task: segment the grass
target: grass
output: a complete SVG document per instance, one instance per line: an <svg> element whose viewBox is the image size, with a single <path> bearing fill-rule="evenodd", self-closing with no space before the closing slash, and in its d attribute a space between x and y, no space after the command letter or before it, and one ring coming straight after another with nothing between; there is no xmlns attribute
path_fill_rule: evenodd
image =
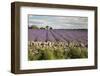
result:
<svg viewBox="0 0 100 76"><path fill-rule="evenodd" d="M33 60L48 60L63 59L71 59L84 58L88 58L88 54L87 47L84 47L78 46L79 47L75 46L64 46L66 45L62 46L51 46L53 47L46 46L44 47L35 45L31 45L31 47L29 44L28 49L28 60L32 61Z"/></svg>

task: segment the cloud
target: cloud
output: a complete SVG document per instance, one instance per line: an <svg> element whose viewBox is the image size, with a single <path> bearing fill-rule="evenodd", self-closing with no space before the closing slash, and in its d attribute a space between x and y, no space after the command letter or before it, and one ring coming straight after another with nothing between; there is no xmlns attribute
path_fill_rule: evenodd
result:
<svg viewBox="0 0 100 76"><path fill-rule="evenodd" d="M50 26L55 29L78 29L76 28L81 29L87 29L88 23L88 18L86 17L70 16L51 16L37 15L29 15L29 26L35 25L39 27L48 26Z"/></svg>

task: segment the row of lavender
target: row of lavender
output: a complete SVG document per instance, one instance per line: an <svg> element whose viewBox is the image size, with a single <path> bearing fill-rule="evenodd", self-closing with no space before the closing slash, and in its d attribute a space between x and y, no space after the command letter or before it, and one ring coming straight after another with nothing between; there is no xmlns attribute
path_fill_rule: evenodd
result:
<svg viewBox="0 0 100 76"><path fill-rule="evenodd" d="M47 30L41 29L43 30L39 29L29 29L28 32L28 40L31 41L37 41L48 42L46 41L55 42L69 42L74 41L81 42L85 44L87 44L88 40L87 41L88 37L87 34L87 30L85 30L79 29L81 30L71 29L70 30L68 29L69 30L63 29L55 29Z"/></svg>

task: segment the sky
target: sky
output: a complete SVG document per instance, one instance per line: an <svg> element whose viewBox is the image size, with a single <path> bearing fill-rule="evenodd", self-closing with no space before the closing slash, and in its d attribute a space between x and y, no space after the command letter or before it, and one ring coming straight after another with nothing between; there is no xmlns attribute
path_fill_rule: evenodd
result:
<svg viewBox="0 0 100 76"><path fill-rule="evenodd" d="M56 16L50 15L52 16L48 15L34 15L30 14L32 15L28 15L28 26L36 25L38 27L42 27L49 26L53 28L54 29L87 29L88 25L88 17L84 17L74 16Z"/></svg>

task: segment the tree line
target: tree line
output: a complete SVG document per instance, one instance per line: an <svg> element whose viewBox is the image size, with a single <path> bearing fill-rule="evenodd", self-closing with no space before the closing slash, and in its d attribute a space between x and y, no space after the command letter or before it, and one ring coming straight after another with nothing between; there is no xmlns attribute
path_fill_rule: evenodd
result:
<svg viewBox="0 0 100 76"><path fill-rule="evenodd" d="M39 27L35 25L33 25L31 26L27 27L30 29L53 29L51 26Z"/></svg>

